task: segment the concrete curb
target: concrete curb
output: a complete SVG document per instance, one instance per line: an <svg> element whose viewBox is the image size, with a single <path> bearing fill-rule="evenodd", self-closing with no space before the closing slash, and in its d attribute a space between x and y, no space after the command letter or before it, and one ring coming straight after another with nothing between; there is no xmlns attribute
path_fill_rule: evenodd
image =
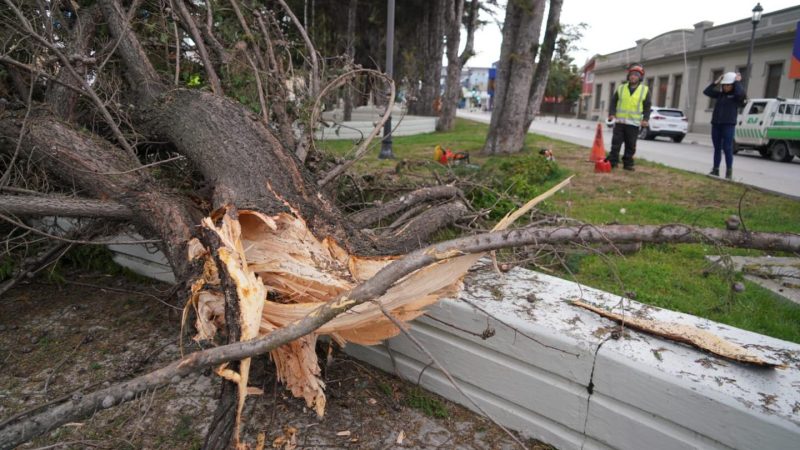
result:
<svg viewBox="0 0 800 450"><path fill-rule="evenodd" d="M610 308L619 305L622 298L527 270L515 269L502 277L485 270L472 275L458 298L445 300L430 309L427 316L415 321L412 332L491 416L505 425L562 449L597 448L644 449L709 448L795 448L800 434L800 346L690 316L626 301L626 311L662 320L696 325L749 348L763 357L787 366L781 369L765 370L728 362L692 348L630 330L619 340L612 339L613 323L565 302L577 298ZM346 346L345 352L389 372L393 372L447 398L476 410L407 338L399 336L383 347ZM489 317L474 306L491 313Z"/></svg>

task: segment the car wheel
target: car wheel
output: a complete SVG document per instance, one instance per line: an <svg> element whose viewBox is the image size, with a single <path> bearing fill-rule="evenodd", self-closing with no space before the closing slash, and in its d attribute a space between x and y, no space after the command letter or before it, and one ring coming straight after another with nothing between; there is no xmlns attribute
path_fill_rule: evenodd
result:
<svg viewBox="0 0 800 450"><path fill-rule="evenodd" d="M685 136L686 135L682 135L678 136L674 136L672 137L672 141L676 143L681 143ZM734 148L734 154L736 151L734 146Z"/></svg>
<svg viewBox="0 0 800 450"><path fill-rule="evenodd" d="M649 135L649 129L645 127L643 127L640 129L639 136L637 136L641 139L648 139Z"/></svg>
<svg viewBox="0 0 800 450"><path fill-rule="evenodd" d="M790 162L793 156L789 151L788 145L783 141L775 141L770 147L771 158L775 161L786 162Z"/></svg>

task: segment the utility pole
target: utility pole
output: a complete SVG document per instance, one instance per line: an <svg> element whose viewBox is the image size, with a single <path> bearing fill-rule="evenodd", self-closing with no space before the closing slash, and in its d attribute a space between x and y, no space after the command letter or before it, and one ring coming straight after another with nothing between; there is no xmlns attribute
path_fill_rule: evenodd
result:
<svg viewBox="0 0 800 450"><path fill-rule="evenodd" d="M395 18L395 0L388 0L387 5L387 14L386 49L386 73L391 80L393 77L393 49ZM392 118L390 114L385 124L381 148L379 155L379 159L394 159L391 134L392 128ZM387 100L387 109L391 102Z"/></svg>

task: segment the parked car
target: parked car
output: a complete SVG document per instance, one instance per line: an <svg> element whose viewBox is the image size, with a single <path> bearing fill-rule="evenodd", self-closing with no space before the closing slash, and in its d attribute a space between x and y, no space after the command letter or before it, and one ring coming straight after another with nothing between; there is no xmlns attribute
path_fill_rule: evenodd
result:
<svg viewBox="0 0 800 450"><path fill-rule="evenodd" d="M776 161L790 162L794 156L800 157L800 99L766 98L750 99L738 117L735 138L734 153L748 149L757 150L763 157L772 159Z"/></svg>
<svg viewBox="0 0 800 450"><path fill-rule="evenodd" d="M671 138L675 142L680 144L688 131L688 120L682 110L673 108L657 107L652 107L648 127L643 127L640 131L639 138L647 140L652 140L659 136L663 136Z"/></svg>

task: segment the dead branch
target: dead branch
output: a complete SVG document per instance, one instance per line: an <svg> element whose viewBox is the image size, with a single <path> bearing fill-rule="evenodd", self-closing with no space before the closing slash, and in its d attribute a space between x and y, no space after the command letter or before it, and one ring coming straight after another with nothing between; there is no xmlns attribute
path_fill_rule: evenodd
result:
<svg viewBox="0 0 800 450"><path fill-rule="evenodd" d="M3 0L11 9L24 28L28 35L46 47L58 57L64 68L72 75L74 79L80 82L82 88L96 106L107 123L119 144L131 155L135 157L135 151L122 133L113 117L93 88L88 83L85 78L80 75L66 56L54 45L50 43L47 39L36 32L32 26L21 12L11 0Z"/></svg>
<svg viewBox="0 0 800 450"><path fill-rule="evenodd" d="M316 50L307 32L303 26L286 3L285 0L278 0L300 33L305 43L311 61L310 88L311 86L310 98L317 98L319 92L320 80L319 65Z"/></svg>
<svg viewBox="0 0 800 450"><path fill-rule="evenodd" d="M368 227L379 222L384 219L418 204L435 200L454 198L460 195L461 191L457 187L448 185L438 186L422 188L394 199L391 201L376 207L357 212L349 217L357 227Z"/></svg>
<svg viewBox="0 0 800 450"><path fill-rule="evenodd" d="M220 80L211 62L203 39L193 18L182 0L174 0L172 3L177 10L180 16L182 24L187 28L195 44L212 90L215 94L220 95L224 94ZM177 46L180 47L180 42Z"/></svg>
<svg viewBox="0 0 800 450"><path fill-rule="evenodd" d="M17 216L51 216L74 217L94 217L118 219L129 219L132 214L129 208L121 204L111 201L104 201L91 199L60 196L32 196L10 195L0 195L0 211Z"/></svg>

